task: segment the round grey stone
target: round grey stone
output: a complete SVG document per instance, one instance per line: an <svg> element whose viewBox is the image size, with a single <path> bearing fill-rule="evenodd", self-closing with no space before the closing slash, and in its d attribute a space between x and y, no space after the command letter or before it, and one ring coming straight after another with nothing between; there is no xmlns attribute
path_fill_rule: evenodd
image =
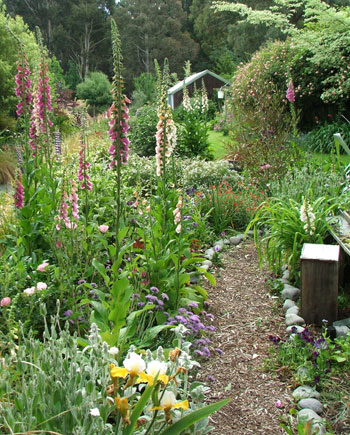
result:
<svg viewBox="0 0 350 435"><path fill-rule="evenodd" d="M282 279L289 280L289 274L290 276L289 271L288 269L284 271L282 275Z"/></svg>
<svg viewBox="0 0 350 435"><path fill-rule="evenodd" d="M309 422L307 421L312 420L311 434L323 435L327 433L325 428L324 421L317 413L310 409L302 409L302 410L298 412L297 418L298 422L305 423Z"/></svg>
<svg viewBox="0 0 350 435"><path fill-rule="evenodd" d="M305 320L301 317L296 314L287 314L285 317L285 322L287 326L296 325L301 325L305 324Z"/></svg>
<svg viewBox="0 0 350 435"><path fill-rule="evenodd" d="M293 300L289 299L284 300L283 309L287 310L292 307L295 306L296 306L296 304Z"/></svg>
<svg viewBox="0 0 350 435"><path fill-rule="evenodd" d="M307 367L301 366L297 369L297 373L298 377L304 379L308 377L310 373L310 371ZM307 399L301 399L304 400L309 400ZM317 400L315 399L314 399L312 400ZM304 408L304 407L305 406L301 407ZM317 412L316 410L315 412Z"/></svg>
<svg viewBox="0 0 350 435"><path fill-rule="evenodd" d="M336 337L346 337L350 330L347 326L335 326L336 333Z"/></svg>
<svg viewBox="0 0 350 435"><path fill-rule="evenodd" d="M210 248L206 250L205 253L205 257L210 260L213 258L215 252L214 249Z"/></svg>
<svg viewBox="0 0 350 435"><path fill-rule="evenodd" d="M205 270L208 271L209 267L207 264L203 264L203 262L200 266L200 268Z"/></svg>
<svg viewBox="0 0 350 435"><path fill-rule="evenodd" d="M297 387L293 392L292 395L294 399L298 401L305 398L314 398L318 399L320 397L320 393L319 393L313 388L307 385Z"/></svg>
<svg viewBox="0 0 350 435"><path fill-rule="evenodd" d="M315 413L320 414L322 413L324 409L322 403L318 400L314 398L305 398L307 399L302 399L298 402L298 406L302 409L310 409L314 411Z"/></svg>
<svg viewBox="0 0 350 435"><path fill-rule="evenodd" d="M224 246L224 241L221 239L217 241L214 243L214 248L218 246L222 249Z"/></svg>
<svg viewBox="0 0 350 435"><path fill-rule="evenodd" d="M299 312L299 307L295 305L296 306L293 306L287 309L286 313L286 317L289 314L296 314L296 316Z"/></svg>
<svg viewBox="0 0 350 435"><path fill-rule="evenodd" d="M206 260L202 262L202 265L207 265L209 268L212 267L213 264L212 261L208 260Z"/></svg>
<svg viewBox="0 0 350 435"><path fill-rule="evenodd" d="M289 299L293 300L294 301L298 299L300 294L300 289L299 289L288 284L285 284L284 287L283 292L282 290L281 296L284 300Z"/></svg>
<svg viewBox="0 0 350 435"><path fill-rule="evenodd" d="M234 236L230 238L230 244L235 245L236 245L240 244L243 238L242 238L239 236Z"/></svg>

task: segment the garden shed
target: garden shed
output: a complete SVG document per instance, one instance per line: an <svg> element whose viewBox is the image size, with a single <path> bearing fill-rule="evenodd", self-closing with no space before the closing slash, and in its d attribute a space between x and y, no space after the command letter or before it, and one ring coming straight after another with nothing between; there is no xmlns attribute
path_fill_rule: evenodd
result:
<svg viewBox="0 0 350 435"><path fill-rule="evenodd" d="M182 103L183 99L183 90L185 86L188 88L189 97L193 96L194 88L200 89L203 81L207 91L208 97L211 98L215 91L226 85L230 84L229 81L214 73L208 70L203 71L198 73L193 74L184 80L179 82L173 86L168 90L168 102L171 108L174 109Z"/></svg>

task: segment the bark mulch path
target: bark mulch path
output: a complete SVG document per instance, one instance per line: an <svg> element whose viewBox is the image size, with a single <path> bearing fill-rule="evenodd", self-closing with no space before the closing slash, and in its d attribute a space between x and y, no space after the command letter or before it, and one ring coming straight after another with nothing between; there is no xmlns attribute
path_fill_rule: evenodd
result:
<svg viewBox="0 0 350 435"><path fill-rule="evenodd" d="M269 357L269 335L285 335L285 329L283 313L277 300L269 294L265 281L266 275L259 268L254 242L246 241L219 255L224 265L216 269L215 274L217 281L216 287L209 287L208 292L211 305L210 311L215 317L213 324L217 330L211 337L214 347L221 348L224 352L222 356L216 356L203 363L199 375L200 380L207 382L211 389L208 399L212 402L228 397L233 398L230 403L209 418L214 430L209 433L217 435L238 435L261 434L278 435L286 433L279 425L279 417L287 413L292 404L291 391L276 372L264 370L263 367ZM282 402L283 408L279 409L274 405L278 399Z"/></svg>

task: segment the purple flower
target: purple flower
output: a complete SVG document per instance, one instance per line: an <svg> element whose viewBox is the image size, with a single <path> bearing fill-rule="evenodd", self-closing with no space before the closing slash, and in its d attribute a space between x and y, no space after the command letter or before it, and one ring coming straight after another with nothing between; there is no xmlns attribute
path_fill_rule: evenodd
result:
<svg viewBox="0 0 350 435"><path fill-rule="evenodd" d="M286 97L288 101L292 103L295 102L295 98L294 87L292 80L290 80L289 84L288 82L288 87L286 93Z"/></svg>
<svg viewBox="0 0 350 435"><path fill-rule="evenodd" d="M184 316L178 315L176 315L175 318L179 323L187 324L187 320Z"/></svg>
<svg viewBox="0 0 350 435"><path fill-rule="evenodd" d="M208 331L214 332L215 331L215 327L211 325L207 326L205 329Z"/></svg>
<svg viewBox="0 0 350 435"><path fill-rule="evenodd" d="M215 350L220 356L223 355L223 351L219 348L215 348Z"/></svg>
<svg viewBox="0 0 350 435"><path fill-rule="evenodd" d="M163 313L168 319L169 317L170 316L168 312L164 311Z"/></svg>
<svg viewBox="0 0 350 435"><path fill-rule="evenodd" d="M193 301L189 303L188 306L189 307L194 308L198 308L198 304L195 302Z"/></svg>
<svg viewBox="0 0 350 435"><path fill-rule="evenodd" d="M150 288L150 290L151 292L157 294L159 293L159 291L157 287L153 286Z"/></svg>
<svg viewBox="0 0 350 435"><path fill-rule="evenodd" d="M192 225L194 228L198 227L198 224L195 222L194 221Z"/></svg>
<svg viewBox="0 0 350 435"><path fill-rule="evenodd" d="M201 347L203 348L201 349L204 355L209 357L210 355L210 351L208 347L204 346L205 347Z"/></svg>
<svg viewBox="0 0 350 435"><path fill-rule="evenodd" d="M167 300L168 302L169 298L168 295L166 293L162 293L161 296L163 300Z"/></svg>
<svg viewBox="0 0 350 435"><path fill-rule="evenodd" d="M198 355L199 356L204 356L203 352L197 349L193 351L195 352L194 353Z"/></svg>
<svg viewBox="0 0 350 435"><path fill-rule="evenodd" d="M208 319L213 320L214 320L214 315L210 313L207 313L206 316Z"/></svg>
<svg viewBox="0 0 350 435"><path fill-rule="evenodd" d="M208 380L211 382L216 382L216 378L210 375L208 375Z"/></svg>
<svg viewBox="0 0 350 435"><path fill-rule="evenodd" d="M97 284L93 282L90 284L93 288L97 288Z"/></svg>
<svg viewBox="0 0 350 435"><path fill-rule="evenodd" d="M68 317L70 317L73 313L73 311L72 310L68 310L64 312L63 315L63 316Z"/></svg>
<svg viewBox="0 0 350 435"><path fill-rule="evenodd" d="M140 299L140 295L137 293L133 293L131 296L132 301L133 300L138 299Z"/></svg>
<svg viewBox="0 0 350 435"><path fill-rule="evenodd" d="M77 284L79 285L87 282L86 281L85 279L81 279L83 280L79 280Z"/></svg>
<svg viewBox="0 0 350 435"><path fill-rule="evenodd" d="M203 304L204 307L209 308L210 307L210 303L208 301L204 301Z"/></svg>
<svg viewBox="0 0 350 435"><path fill-rule="evenodd" d="M144 302L140 302L136 305L141 308L145 306L145 303Z"/></svg>
<svg viewBox="0 0 350 435"><path fill-rule="evenodd" d="M155 303L159 300L158 299L156 296L150 295L146 295L145 298L150 302Z"/></svg>
<svg viewBox="0 0 350 435"><path fill-rule="evenodd" d="M161 307L165 306L164 305L164 302L161 300L157 299L156 304Z"/></svg>
<svg viewBox="0 0 350 435"><path fill-rule="evenodd" d="M188 311L184 308L179 308L178 311L179 314L186 314L187 312Z"/></svg>

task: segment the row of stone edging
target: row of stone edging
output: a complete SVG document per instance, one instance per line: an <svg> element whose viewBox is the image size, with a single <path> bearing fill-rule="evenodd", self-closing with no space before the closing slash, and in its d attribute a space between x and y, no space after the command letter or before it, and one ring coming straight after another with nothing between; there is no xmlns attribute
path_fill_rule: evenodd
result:
<svg viewBox="0 0 350 435"><path fill-rule="evenodd" d="M292 394L293 398L297 403L300 409L297 415L298 422L306 423L310 420L313 420L312 429L312 434L316 433L321 435L326 433L326 421L320 415L324 412L324 407L318 399L320 398L320 393L314 388L307 385L296 387ZM304 331L305 320L299 315L299 308L296 302L299 298L301 293L301 290L289 284L289 271L285 270L280 281L285 285L280 295L284 301L283 308L285 311L285 321L287 328L287 333L290 334L290 339L294 339L295 333L300 333ZM336 337L345 336L350 329L345 326L333 326ZM302 366L299 370L303 370Z"/></svg>

